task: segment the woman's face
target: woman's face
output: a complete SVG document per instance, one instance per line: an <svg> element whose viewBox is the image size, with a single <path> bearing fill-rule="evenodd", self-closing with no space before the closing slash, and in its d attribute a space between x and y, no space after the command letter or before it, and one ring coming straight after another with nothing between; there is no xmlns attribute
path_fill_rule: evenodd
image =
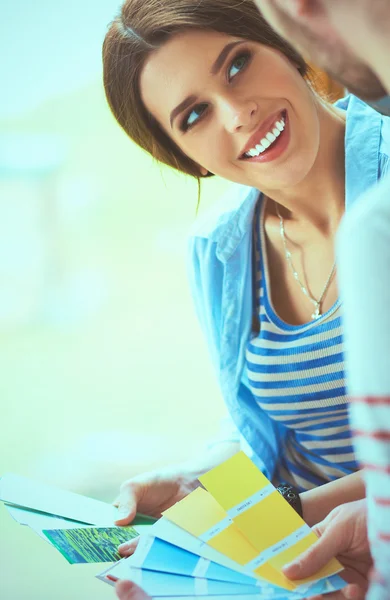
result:
<svg viewBox="0 0 390 600"><path fill-rule="evenodd" d="M229 180L270 191L295 185L303 180L313 165L319 149L319 120L315 98L295 66L279 52L261 44L210 31L189 31L174 37L151 55L144 66L140 81L142 99L146 107L181 150L204 169Z"/></svg>

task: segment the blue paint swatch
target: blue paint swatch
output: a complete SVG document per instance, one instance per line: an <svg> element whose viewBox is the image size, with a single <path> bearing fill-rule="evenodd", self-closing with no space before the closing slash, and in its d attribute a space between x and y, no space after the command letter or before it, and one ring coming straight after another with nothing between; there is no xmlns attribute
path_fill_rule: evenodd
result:
<svg viewBox="0 0 390 600"><path fill-rule="evenodd" d="M143 569L192 576L200 558L199 556L158 538L154 538L154 541L142 566ZM246 575L232 570L216 563L210 561L210 565L202 576L207 579L229 582L247 585L256 585L257 581L255 578Z"/></svg>

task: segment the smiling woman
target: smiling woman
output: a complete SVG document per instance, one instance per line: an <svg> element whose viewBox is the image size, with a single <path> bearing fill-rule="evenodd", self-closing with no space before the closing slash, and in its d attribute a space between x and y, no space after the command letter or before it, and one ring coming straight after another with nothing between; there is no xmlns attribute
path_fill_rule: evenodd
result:
<svg viewBox="0 0 390 600"><path fill-rule="evenodd" d="M361 498L364 493L351 440L344 377L343 328L335 275L334 237L344 211L390 164L388 143L381 137L382 123L379 115L352 96L333 107L313 90L310 70L303 59L267 25L251 0L127 0L107 33L103 51L105 91L113 113L129 137L158 160L198 179L213 173L244 186L234 189L217 216L201 223L190 239L190 279L197 312L204 330L226 404L235 426L223 443L192 464L181 465L162 473L149 473L124 483L117 501L124 513L120 525L129 522L137 510L156 516L197 487L199 475L230 455L242 442L265 473L275 484L286 482L300 490L304 517L310 525L322 519L338 504Z"/></svg>
<svg viewBox="0 0 390 600"><path fill-rule="evenodd" d="M198 164L187 155L170 135L171 127L165 127L143 103L140 92L140 82L141 74L150 57L175 36L186 31L203 32L212 30L223 34L241 38L222 45L207 73L217 75L230 57L232 61L228 75L232 81L250 60L250 53L242 48L245 40L253 41L276 50L297 66L300 75L310 81L312 72L300 55L285 41L276 34L261 16L252 2L233 2L222 0L193 2L185 0L166 2L136 0L124 4L120 14L113 22L106 36L103 49L104 81L107 98L114 115L127 134L139 145L161 162L198 179L201 174ZM181 126L185 131L207 111L207 103L196 103L196 95L192 95L181 99L179 103L170 113L170 126L175 118L191 105L196 104L187 116L187 122L182 117ZM169 76L164 70L159 74L171 85L175 80L175 68ZM156 80L152 86L152 95L157 101L156 90L162 90ZM180 53L176 54L176 61L183 63ZM185 62L189 61L195 57L188 55Z"/></svg>
<svg viewBox="0 0 390 600"><path fill-rule="evenodd" d="M145 62L139 78L140 94L143 104L161 129L168 135L178 150L191 160L198 174L213 173L230 180L264 189L275 188L275 161L285 152L290 140L290 122L295 126L296 137L302 151L289 154L290 169L282 171L278 165L277 184L291 185L310 168L316 158L319 136L319 125L312 92L295 64L278 49L250 40L236 39L220 32L193 29L177 33L151 54Z"/></svg>

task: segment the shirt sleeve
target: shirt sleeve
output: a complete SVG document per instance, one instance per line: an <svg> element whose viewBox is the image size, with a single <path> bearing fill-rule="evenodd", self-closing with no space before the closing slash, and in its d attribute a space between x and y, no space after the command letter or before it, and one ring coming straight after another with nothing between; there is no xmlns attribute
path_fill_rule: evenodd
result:
<svg viewBox="0 0 390 600"><path fill-rule="evenodd" d="M195 236L189 240L189 263L188 268L191 291L197 314L205 337L221 390L232 421L236 426L227 431L228 439L239 441L241 447L269 479L273 478L281 444L281 427L268 416L256 403L250 391L240 366L243 361L244 335L243 331L238 345L229 358L234 373L222 372L221 365L221 337L227 333L223 328L223 310L231 310L231 305L225 306L222 299L224 289L232 285L232 275L228 276L226 270L228 266L217 258L216 243L207 237ZM237 334L244 325L239 322L243 315L242 306L238 306L238 315L232 326Z"/></svg>
<svg viewBox="0 0 390 600"><path fill-rule="evenodd" d="M369 600L385 600L390 598L390 361L390 177L388 177L362 197L354 208L345 216L338 235L337 255L338 259L340 294L343 300L347 382L351 399L350 414L357 456L364 470L368 510L368 532L374 563L374 569L368 595Z"/></svg>

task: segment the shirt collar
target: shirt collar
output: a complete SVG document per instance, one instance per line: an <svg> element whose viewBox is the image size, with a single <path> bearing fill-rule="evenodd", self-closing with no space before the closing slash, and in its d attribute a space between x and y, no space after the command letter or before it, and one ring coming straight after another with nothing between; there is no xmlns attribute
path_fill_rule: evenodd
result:
<svg viewBox="0 0 390 600"><path fill-rule="evenodd" d="M260 193L256 188L250 188L246 187L241 189L240 194L240 204L238 210L232 213L229 218L225 227L220 230L220 234L217 241L217 249L216 253L219 260L226 262L231 257L246 234L252 231L253 218L255 209Z"/></svg>
<svg viewBox="0 0 390 600"><path fill-rule="evenodd" d="M344 108L345 104L347 113L345 139L345 158L346 210L350 207L363 192L377 183L379 174L379 154L381 135L382 118L380 114L357 97L351 96L335 105Z"/></svg>

